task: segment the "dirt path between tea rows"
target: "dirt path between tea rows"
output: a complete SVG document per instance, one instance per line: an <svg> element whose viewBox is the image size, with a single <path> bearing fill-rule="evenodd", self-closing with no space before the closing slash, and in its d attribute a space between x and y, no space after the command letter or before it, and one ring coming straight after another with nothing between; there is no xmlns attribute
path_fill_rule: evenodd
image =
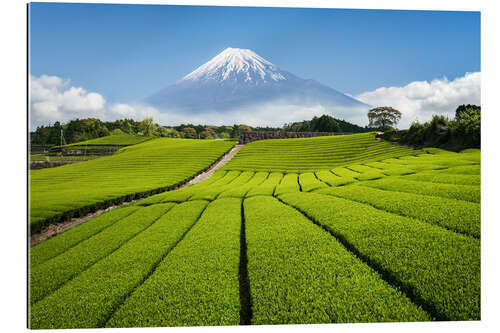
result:
<svg viewBox="0 0 500 333"><path fill-rule="evenodd" d="M141 200L143 199L139 199L121 203L122 204L111 206L104 209L93 212L82 217L74 218L70 220L47 226L39 233L30 236L30 248L42 242L47 239L55 236L90 219L91 219L116 208ZM197 175L187 182L172 190L175 190L199 183L211 177L215 171L223 166L232 159L243 146L244 145L236 144L229 152L224 155L212 166L207 170Z"/></svg>
<svg viewBox="0 0 500 333"><path fill-rule="evenodd" d="M216 170L227 164L243 146L244 145L239 145L237 144L226 154L216 163L209 169L206 171L196 176L192 179L186 183L178 187L178 189L182 188L199 183L211 177Z"/></svg>

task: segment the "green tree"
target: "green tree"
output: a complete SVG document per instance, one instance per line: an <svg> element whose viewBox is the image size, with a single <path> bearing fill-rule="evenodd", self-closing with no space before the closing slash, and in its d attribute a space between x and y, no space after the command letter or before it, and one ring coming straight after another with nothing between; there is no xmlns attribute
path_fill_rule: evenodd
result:
<svg viewBox="0 0 500 333"><path fill-rule="evenodd" d="M252 131L252 128L250 126L243 124L241 125L239 125L238 129L240 133L244 132L248 132Z"/></svg>
<svg viewBox="0 0 500 333"><path fill-rule="evenodd" d="M130 134L135 134L132 126L129 121L125 120L121 128L125 133Z"/></svg>
<svg viewBox="0 0 500 333"><path fill-rule="evenodd" d="M155 136L164 137L168 137L168 130L167 128L162 126L158 126L155 130L154 134Z"/></svg>
<svg viewBox="0 0 500 333"><path fill-rule="evenodd" d="M182 136L180 132L172 128L167 128L168 132L168 133L167 137L174 138L181 138Z"/></svg>
<svg viewBox="0 0 500 333"><path fill-rule="evenodd" d="M377 107L372 109L368 111L369 127L373 127L378 128L382 130L386 130L391 128L397 124L401 118L402 115L401 112L391 107L385 106L383 107Z"/></svg>
<svg viewBox="0 0 500 333"><path fill-rule="evenodd" d="M238 138L239 136L238 125L234 124L232 127L231 134L231 138Z"/></svg>
<svg viewBox="0 0 500 333"><path fill-rule="evenodd" d="M215 129L217 134L219 134L219 137L221 133L228 133L230 135L231 131L232 133L233 128L230 126L220 126Z"/></svg>
<svg viewBox="0 0 500 333"><path fill-rule="evenodd" d="M241 133L244 132L248 132L252 131L252 128L249 126L244 124L238 125L235 124L231 133L231 137L234 138L238 138Z"/></svg>
<svg viewBox="0 0 500 333"><path fill-rule="evenodd" d="M209 127L200 133L200 138L203 139L215 139L217 136L216 132L211 128Z"/></svg>
<svg viewBox="0 0 500 333"><path fill-rule="evenodd" d="M220 132L219 134L218 132L218 137L224 139L229 139L231 135L231 133L229 132Z"/></svg>
<svg viewBox="0 0 500 333"><path fill-rule="evenodd" d="M341 131L338 123L333 117L326 115L322 115L320 118L314 117L312 121L311 122L311 130L315 132L339 132Z"/></svg>
<svg viewBox="0 0 500 333"><path fill-rule="evenodd" d="M153 119L152 117L149 117L140 122L139 127L142 134L146 136L153 136L156 129L157 124L154 124Z"/></svg>
<svg viewBox="0 0 500 333"><path fill-rule="evenodd" d="M197 138L197 133L195 129L191 127L184 127L181 132L183 137L186 138L193 138L193 139Z"/></svg>
<svg viewBox="0 0 500 333"><path fill-rule="evenodd" d="M163 137L176 138L180 138L181 136L181 134L177 131L175 129L162 126L157 126L155 133L156 136Z"/></svg>
<svg viewBox="0 0 500 333"><path fill-rule="evenodd" d="M461 112L455 122L455 127L457 136L461 137L464 145L469 146L476 147L480 147L481 123L481 112L480 107L474 106L469 106L465 111Z"/></svg>
<svg viewBox="0 0 500 333"><path fill-rule="evenodd" d="M462 116L462 115L467 113L468 114L475 113L479 112L480 114L481 107L476 105L466 104L468 105L463 104L463 105L458 106L455 113L455 120L459 120Z"/></svg>
<svg viewBox="0 0 500 333"><path fill-rule="evenodd" d="M110 135L120 135L125 134L121 129L117 128L113 130L110 133Z"/></svg>
<svg viewBox="0 0 500 333"><path fill-rule="evenodd" d="M60 143L60 135L62 127L60 123L61 122L56 121L52 127L52 128L49 135L49 142L53 144L59 145Z"/></svg>

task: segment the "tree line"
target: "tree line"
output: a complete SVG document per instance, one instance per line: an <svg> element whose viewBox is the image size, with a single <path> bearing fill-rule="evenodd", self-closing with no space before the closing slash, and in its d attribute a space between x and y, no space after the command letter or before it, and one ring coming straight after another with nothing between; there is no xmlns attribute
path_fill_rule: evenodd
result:
<svg viewBox="0 0 500 333"><path fill-rule="evenodd" d="M401 117L401 113L397 110L387 107L381 107L370 110L368 116L371 124L375 124L379 129L384 131L383 138L392 141L396 141L403 144L419 147L438 147L455 150L461 150L467 148L480 148L481 142L481 107L476 105L466 104L458 106L455 112L455 117L450 119L441 115L434 115L430 121L422 123L416 121L412 122L408 130L400 131L394 129L393 126L398 122Z"/></svg>
<svg viewBox="0 0 500 333"><path fill-rule="evenodd" d="M59 145L61 142L61 131L64 138L64 142L68 144L92 139L115 134L124 134L179 138L206 139L227 139L239 137L240 133L244 131L270 131L279 130L279 128L267 127L253 127L243 124L235 124L231 126L196 125L192 124L182 124L178 126L164 126L154 123L153 118L146 118L141 121L136 121L132 119L122 119L114 121L104 121L94 118L89 118L85 119L76 119L63 124L57 121L52 125L37 127L35 131L30 132L30 142L34 145Z"/></svg>
<svg viewBox="0 0 500 333"><path fill-rule="evenodd" d="M102 121L96 118L76 119L63 124L57 121L52 125L40 126L34 131L30 133L30 142L34 145L59 145L61 141L61 131L66 144L78 142L114 134L124 134L179 138L204 139L225 139L238 138L242 132L255 131L281 131L279 130L302 132L306 131L317 132L344 132L357 133L373 130L367 127L362 127L325 115L312 119L286 124L282 127L254 127L244 124L236 124L229 126L182 124L178 126L164 126L154 123L153 118L146 118L141 121L136 121L132 119L122 119L114 121Z"/></svg>
<svg viewBox="0 0 500 333"><path fill-rule="evenodd" d="M353 124L344 120L337 119L328 115L323 115L319 117L314 117L310 120L306 120L299 122L295 122L284 125L283 130L287 131L298 132L332 132L355 133L360 133L372 131L375 129L367 126L363 127Z"/></svg>

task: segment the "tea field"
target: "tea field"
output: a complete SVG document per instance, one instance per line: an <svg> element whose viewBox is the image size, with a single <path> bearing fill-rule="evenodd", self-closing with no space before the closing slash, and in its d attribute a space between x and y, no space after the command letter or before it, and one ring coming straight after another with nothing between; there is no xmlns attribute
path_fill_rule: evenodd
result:
<svg viewBox="0 0 500 333"><path fill-rule="evenodd" d="M176 139L158 138L122 148L113 155L98 158L82 163L38 170L31 170L29 175L30 187L30 228L32 233L38 232L43 226L76 216L80 216L97 209L121 202L163 191L181 184L209 167L235 145L228 141ZM112 138L113 144L117 144L116 138ZM128 144L136 141L130 141L127 135ZM100 138L92 141L103 140L106 138Z"/></svg>
<svg viewBox="0 0 500 333"><path fill-rule="evenodd" d="M85 161L102 157L103 156L96 155L74 156L56 156L45 154L31 154L29 160L32 161Z"/></svg>
<svg viewBox="0 0 500 333"><path fill-rule="evenodd" d="M32 248L30 255L30 328L67 328L332 323L468 320L481 320L480 255L480 150L468 150L458 153L432 148L416 150L376 140L373 133L346 136L258 141L245 145L231 161L205 181L182 189L160 193L101 215ZM150 161L150 173L158 175L159 165ZM129 173L121 182L135 182ZM157 145L158 139L140 145Z"/></svg>
<svg viewBox="0 0 500 333"><path fill-rule="evenodd" d="M133 145L151 140L157 138L154 136L130 135L131 134L117 134L115 135L110 135L98 138L74 143L61 146L60 147L68 148L76 146L95 145L120 145L124 146Z"/></svg>

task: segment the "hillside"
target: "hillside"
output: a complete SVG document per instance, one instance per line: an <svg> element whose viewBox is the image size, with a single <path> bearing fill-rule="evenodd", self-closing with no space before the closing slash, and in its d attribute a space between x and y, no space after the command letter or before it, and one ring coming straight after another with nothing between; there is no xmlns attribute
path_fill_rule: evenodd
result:
<svg viewBox="0 0 500 333"><path fill-rule="evenodd" d="M156 193L173 187L186 181L200 172L207 168L232 147L234 143L229 141L174 139L159 138L119 149L114 155L92 160L82 163L62 166L55 168L30 171L30 225L32 233L39 231L43 226L73 216L79 216L99 208L106 207L112 204Z"/></svg>
<svg viewBox="0 0 500 333"><path fill-rule="evenodd" d="M454 320L480 320L480 150L471 150L455 153L433 148L414 150L377 141L371 133L334 138L260 141L245 146L228 166L200 184L159 194L106 213L31 249L31 328L65 328L329 323ZM141 153L142 163L122 159L120 164L142 165L137 174L123 173L117 166L113 173L121 175L114 183L125 187L148 174L163 175L162 159ZM114 158L130 156L136 159L146 146L157 149L163 141L159 139L127 148ZM189 154L174 158L185 162Z"/></svg>
<svg viewBox="0 0 500 333"><path fill-rule="evenodd" d="M96 145L124 145L122 146L132 145L148 141L157 138L153 136L145 136L125 134L118 134L116 135L110 135L94 139L72 143L67 145L59 146L64 148L69 147L75 146Z"/></svg>
<svg viewBox="0 0 500 333"><path fill-rule="evenodd" d="M327 170L336 166L353 164L401 156L422 154L423 150L417 150L375 139L375 133L364 133L360 134L309 138L305 139L285 139L263 140L253 142L244 146L235 158L230 161L223 169L228 170L244 170L267 171L296 172Z"/></svg>

